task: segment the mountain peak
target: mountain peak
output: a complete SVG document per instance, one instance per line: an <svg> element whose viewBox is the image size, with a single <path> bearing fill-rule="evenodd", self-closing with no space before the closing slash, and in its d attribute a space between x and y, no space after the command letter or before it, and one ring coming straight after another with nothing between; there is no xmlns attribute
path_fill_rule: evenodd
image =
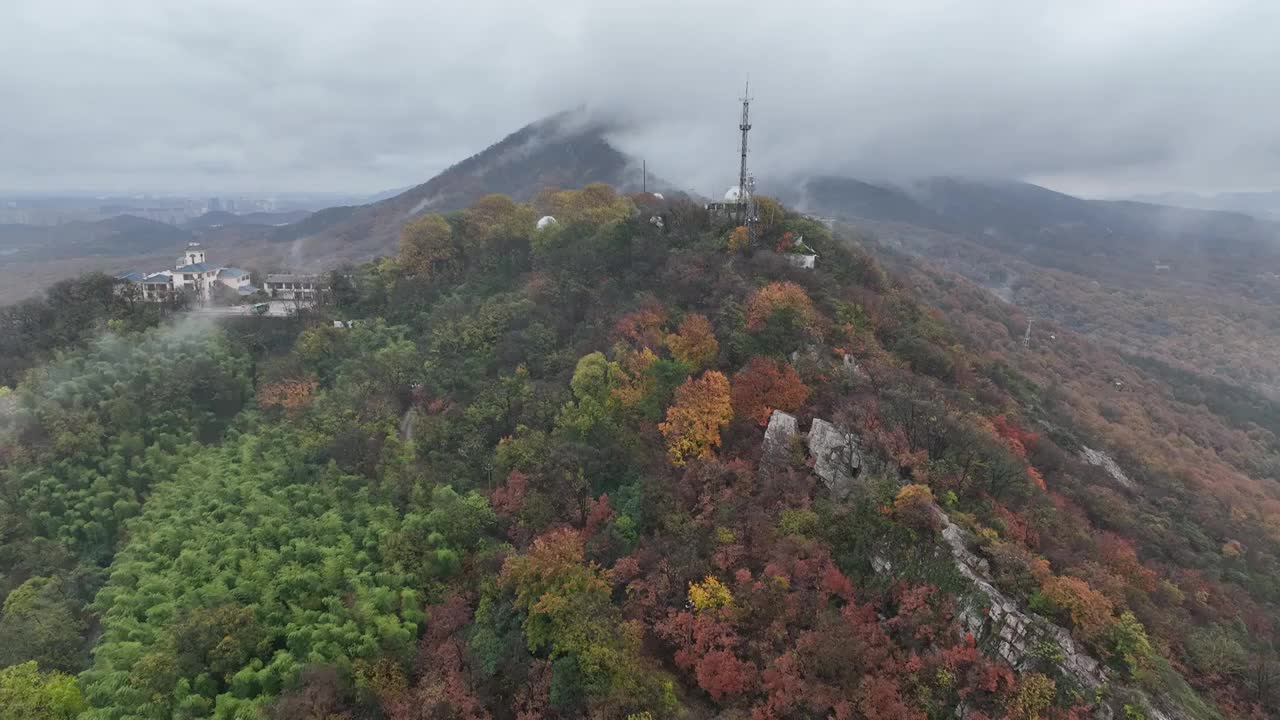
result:
<svg viewBox="0 0 1280 720"><path fill-rule="evenodd" d="M303 241L309 244L305 254L323 263L327 256L371 257L395 247L403 223L425 213L464 209L486 194L505 194L519 201L529 200L544 189L581 187L598 181L625 190L639 185L638 163L611 145L606 136L615 123L584 109L563 111L524 126L484 150L457 163L426 182L372 204L313 215L307 222L279 229L274 236L278 241Z"/></svg>

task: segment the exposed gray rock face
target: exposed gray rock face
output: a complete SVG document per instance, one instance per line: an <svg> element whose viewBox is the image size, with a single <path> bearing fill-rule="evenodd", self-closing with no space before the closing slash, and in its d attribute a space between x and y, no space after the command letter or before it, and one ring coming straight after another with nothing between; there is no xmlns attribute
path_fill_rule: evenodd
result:
<svg viewBox="0 0 1280 720"><path fill-rule="evenodd" d="M1108 680L1108 673L1099 663L1076 644L1067 630L1039 616L1022 611L1016 603L991 584L988 563L968 549L964 531L938 508L936 512L943 528L941 535L956 562L957 569L970 581L988 603L986 608L974 602L963 608L962 619L968 629L981 644L990 644L992 653L1019 670L1031 669L1040 659L1037 650L1048 643L1056 647L1062 658L1055 663L1063 675L1072 679L1085 691L1098 689ZM1098 717L1112 717L1109 710L1101 707Z"/></svg>
<svg viewBox="0 0 1280 720"><path fill-rule="evenodd" d="M815 419L808 433L800 434L795 416L775 409L766 428L763 444L763 460L768 463L786 463L790 458L794 438L804 437L813 463L813 470L836 497L843 498L848 496L861 472L863 463L854 435L838 428L827 420Z"/></svg>
<svg viewBox="0 0 1280 720"><path fill-rule="evenodd" d="M862 369L852 354L845 354L842 358L841 365L842 369L846 376L852 379L860 377L863 375Z"/></svg>
<svg viewBox="0 0 1280 720"><path fill-rule="evenodd" d="M798 435L798 427L796 418L792 415L781 411L775 410L771 416L765 434L763 449L764 460L774 462L785 461L790 451L792 438Z"/></svg>
<svg viewBox="0 0 1280 720"><path fill-rule="evenodd" d="M1102 467L1115 482L1126 489L1133 490L1137 489L1137 484L1127 476L1114 460L1106 452L1083 447L1080 454L1085 461L1092 465Z"/></svg>
<svg viewBox="0 0 1280 720"><path fill-rule="evenodd" d="M845 497L852 491L855 480L861 472L862 461L854 436L839 429L830 422L815 418L807 438L809 451L814 460L814 471L837 497Z"/></svg>

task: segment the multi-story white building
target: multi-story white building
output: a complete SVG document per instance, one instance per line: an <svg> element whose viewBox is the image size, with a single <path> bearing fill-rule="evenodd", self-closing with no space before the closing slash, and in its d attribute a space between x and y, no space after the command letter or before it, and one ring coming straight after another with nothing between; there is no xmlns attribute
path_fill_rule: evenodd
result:
<svg viewBox="0 0 1280 720"><path fill-rule="evenodd" d="M183 255L177 259L174 270L165 270L153 273L128 272L116 276L119 282L140 285L143 299L155 302L171 300L183 293L201 303L206 303L211 299L214 287L223 286L235 291L241 296L248 296L258 291L252 284L250 274L243 269L227 266L214 266L207 263L205 252L198 243L189 243Z"/></svg>
<svg viewBox="0 0 1280 720"><path fill-rule="evenodd" d="M268 274L264 282L264 288L271 297L284 299L309 300L315 299L318 293L326 289L322 277L314 275L290 274Z"/></svg>

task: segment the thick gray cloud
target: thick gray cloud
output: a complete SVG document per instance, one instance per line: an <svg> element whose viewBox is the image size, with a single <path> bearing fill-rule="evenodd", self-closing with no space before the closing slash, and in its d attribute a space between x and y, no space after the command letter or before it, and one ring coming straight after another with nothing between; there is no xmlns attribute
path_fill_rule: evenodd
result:
<svg viewBox="0 0 1280 720"><path fill-rule="evenodd" d="M1269 0L969 0L961 2L779 2L747 5L728 2L549 0L540 3L386 0L340 3L323 0L6 0L0 40L0 188L184 191L293 190L371 191L418 182L535 118L580 105L626 122L617 144L647 158L653 172L707 192L722 189L734 175L738 94L749 73L754 97L753 166L761 176L819 170L886 178L946 173L1027 178L1090 195L1177 189L1215 190L1280 187L1280 44L1280 4Z"/></svg>

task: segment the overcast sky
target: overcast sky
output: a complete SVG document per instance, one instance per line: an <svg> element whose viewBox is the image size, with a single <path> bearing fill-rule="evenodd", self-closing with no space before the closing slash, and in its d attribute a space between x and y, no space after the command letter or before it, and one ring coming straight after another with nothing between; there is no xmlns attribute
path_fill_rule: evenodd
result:
<svg viewBox="0 0 1280 720"><path fill-rule="evenodd" d="M880 178L957 174L1022 178L1093 196L1165 190L1280 189L1280 3L1273 0L1040 0L699 2L695 0L552 0L507 2L412 0L2 0L0 38L0 189L35 191L369 191L414 184L541 116L580 105L628 121L619 147L647 158L653 173L707 192L723 189L734 176L738 95L749 73L754 97L753 166L758 175L816 171Z"/></svg>

